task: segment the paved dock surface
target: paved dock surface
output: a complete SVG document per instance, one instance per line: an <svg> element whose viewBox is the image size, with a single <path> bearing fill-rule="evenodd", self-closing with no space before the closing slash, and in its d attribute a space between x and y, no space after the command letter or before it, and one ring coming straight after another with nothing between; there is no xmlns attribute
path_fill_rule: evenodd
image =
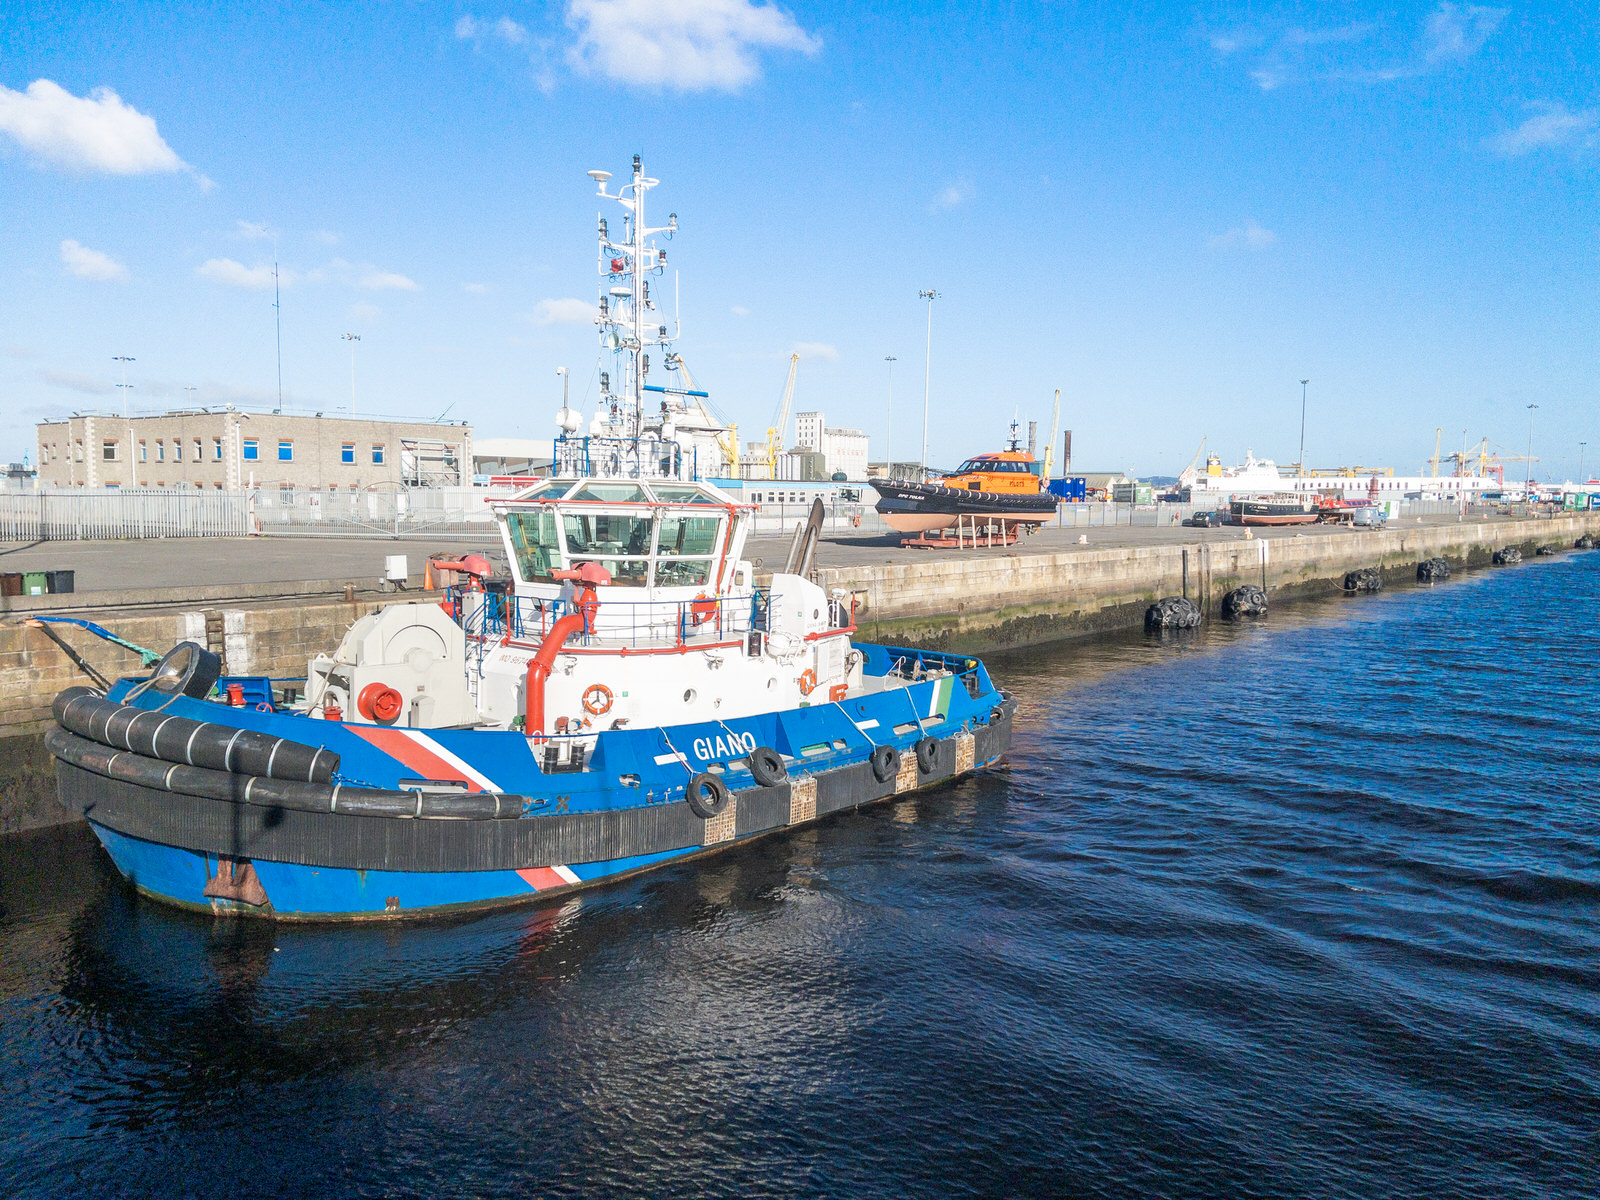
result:
<svg viewBox="0 0 1600 1200"><path fill-rule="evenodd" d="M371 581L382 576L387 555L406 554L414 585L420 585L425 561L433 552L489 551L496 561L503 557L497 535L488 529L482 537L412 538L274 536L31 543L0 543L0 571L74 570L76 592L193 586L202 583L261 584L340 579ZM1159 526L1049 527L1009 548L916 550L900 547L893 536L825 535L819 554L819 566L844 567L900 562L915 563L988 556L1031 555L1111 548L1237 542L1246 532L1238 527L1193 528L1175 524ZM1360 538L1367 532L1346 527L1314 525L1293 527L1254 527L1256 538ZM790 542L788 537L762 537L749 540L745 554L769 571L783 566ZM1456 524L1455 517L1434 516L1391 523L1390 529ZM1506 518L1474 515L1471 522L1486 523Z"/></svg>

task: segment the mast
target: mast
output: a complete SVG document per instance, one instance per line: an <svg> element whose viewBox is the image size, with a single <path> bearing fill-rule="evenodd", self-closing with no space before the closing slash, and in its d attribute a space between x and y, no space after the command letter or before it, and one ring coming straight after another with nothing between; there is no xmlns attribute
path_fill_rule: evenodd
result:
<svg viewBox="0 0 1600 1200"><path fill-rule="evenodd" d="M662 276L668 255L650 239L662 233L670 240L677 230L677 214L671 213L665 226L651 228L645 223L644 194L660 182L643 174L640 155L633 156L631 180L612 193L605 189L611 173L594 169L587 174L597 182L597 196L617 202L624 210L622 237L613 239L603 212L598 221L599 304L596 318L602 351L611 351L616 362L617 391L610 388L611 375L602 374L601 421L612 435L636 440L641 436L644 412L643 390L650 365L647 345L669 348L678 336L675 330L671 337L650 291L649 275Z"/></svg>

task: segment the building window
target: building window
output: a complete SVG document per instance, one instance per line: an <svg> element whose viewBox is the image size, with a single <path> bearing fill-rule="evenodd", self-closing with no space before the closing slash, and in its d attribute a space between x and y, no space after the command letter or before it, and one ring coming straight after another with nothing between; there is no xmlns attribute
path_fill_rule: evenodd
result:
<svg viewBox="0 0 1600 1200"><path fill-rule="evenodd" d="M110 462L118 461L118 442L114 440L108 440L103 443L103 460Z"/></svg>
<svg viewBox="0 0 1600 1200"><path fill-rule="evenodd" d="M222 441L221 437L213 437L213 457L214 461L222 461L223 454Z"/></svg>
<svg viewBox="0 0 1600 1200"><path fill-rule="evenodd" d="M139 462L148 462L148 446L146 442L141 440L139 444Z"/></svg>
<svg viewBox="0 0 1600 1200"><path fill-rule="evenodd" d="M292 440L281 440L278 444L278 461L283 462L293 462L293 445Z"/></svg>
<svg viewBox="0 0 1600 1200"><path fill-rule="evenodd" d="M356 460L354 443L343 443L341 447L341 462L345 464L354 464Z"/></svg>
<svg viewBox="0 0 1600 1200"><path fill-rule="evenodd" d="M183 444L181 439L175 438L173 442L173 462L182 462L182 452Z"/></svg>
<svg viewBox="0 0 1600 1200"><path fill-rule="evenodd" d="M384 463L384 444L373 444L372 449L372 463L375 465L380 465Z"/></svg>
<svg viewBox="0 0 1600 1200"><path fill-rule="evenodd" d="M74 460L78 462L83 462L83 446L81 440L75 443L74 448Z"/></svg>
<svg viewBox="0 0 1600 1200"><path fill-rule="evenodd" d="M159 438L156 442L156 462L165 462L165 441Z"/></svg>
<svg viewBox="0 0 1600 1200"><path fill-rule="evenodd" d="M242 458L247 461L257 461L259 457L258 448L258 439L252 438L243 440Z"/></svg>
<svg viewBox="0 0 1600 1200"><path fill-rule="evenodd" d="M198 463L203 460L203 443L199 437L194 440L194 461Z"/></svg>

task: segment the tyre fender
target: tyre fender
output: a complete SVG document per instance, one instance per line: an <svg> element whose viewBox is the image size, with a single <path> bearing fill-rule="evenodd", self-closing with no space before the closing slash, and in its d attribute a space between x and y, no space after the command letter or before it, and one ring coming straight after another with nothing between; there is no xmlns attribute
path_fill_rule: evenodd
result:
<svg viewBox="0 0 1600 1200"><path fill-rule="evenodd" d="M725 810L730 798L729 790L719 777L709 772L701 772L692 777L687 787L686 798L691 809L697 817L708 820L717 816Z"/></svg>

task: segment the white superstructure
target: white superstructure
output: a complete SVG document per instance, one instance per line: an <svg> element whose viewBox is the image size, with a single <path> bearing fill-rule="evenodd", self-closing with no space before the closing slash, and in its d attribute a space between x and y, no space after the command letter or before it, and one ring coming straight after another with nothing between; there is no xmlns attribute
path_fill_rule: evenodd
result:
<svg viewBox="0 0 1600 1200"><path fill-rule="evenodd" d="M1402 499L1408 496L1456 500L1464 496L1469 503L1478 500L1486 493L1499 493L1503 486L1494 478L1480 475L1420 476L1396 476L1384 469L1375 471L1352 468L1349 474L1316 473L1301 475L1283 471L1270 459L1257 459L1248 450L1244 464L1224 467L1216 454L1208 457L1203 473L1192 466L1179 475L1179 485L1190 489L1192 503L1204 504L1212 500L1224 502L1234 497L1285 494L1339 497L1345 499Z"/></svg>

